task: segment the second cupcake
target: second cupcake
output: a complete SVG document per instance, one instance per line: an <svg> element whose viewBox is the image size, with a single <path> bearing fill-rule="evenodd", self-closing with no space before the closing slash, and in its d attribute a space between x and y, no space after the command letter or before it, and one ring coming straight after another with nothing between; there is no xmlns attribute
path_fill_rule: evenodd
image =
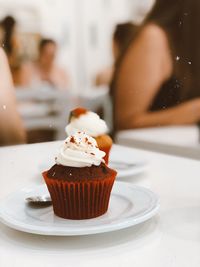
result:
<svg viewBox="0 0 200 267"><path fill-rule="evenodd" d="M86 110L88 109L82 108L77 108L73 110L72 110L70 115L69 122L69 123L66 127L66 132L68 136L72 135L78 131L83 131L87 134L93 137L96 141L100 150L104 151L105 153L104 159L106 164L108 164L110 150L112 146L112 141L111 137L107 134L108 130L108 128L104 120L100 119L100 118L96 113Z"/></svg>

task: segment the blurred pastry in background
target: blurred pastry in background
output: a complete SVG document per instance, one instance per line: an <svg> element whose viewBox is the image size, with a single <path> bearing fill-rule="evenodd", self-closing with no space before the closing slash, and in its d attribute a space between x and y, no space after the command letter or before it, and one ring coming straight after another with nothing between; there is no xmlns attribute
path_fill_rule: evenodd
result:
<svg viewBox="0 0 200 267"><path fill-rule="evenodd" d="M105 152L106 153L104 157L105 163L108 164L110 151L113 142L111 138L107 133L108 133L108 128L105 121L100 118L98 114L95 113L84 108L79 107L71 111L69 120L69 124L66 127L66 132L68 136L74 134L79 131L82 131L96 139L99 149Z"/></svg>

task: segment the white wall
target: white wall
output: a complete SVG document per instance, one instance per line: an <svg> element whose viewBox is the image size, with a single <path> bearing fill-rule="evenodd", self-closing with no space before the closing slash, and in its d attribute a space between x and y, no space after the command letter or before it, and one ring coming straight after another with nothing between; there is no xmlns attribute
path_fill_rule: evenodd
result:
<svg viewBox="0 0 200 267"><path fill-rule="evenodd" d="M0 19L9 14L13 15L18 20L19 29L23 32L34 32L39 33L44 36L56 39L60 46L58 60L63 66L67 68L71 75L73 83L73 87L78 90L83 90L89 87L91 84L96 72L112 63L111 46L111 38L115 23L117 23L132 19L138 22L146 11L151 5L153 0L64 0L5 0L0 0Z"/></svg>

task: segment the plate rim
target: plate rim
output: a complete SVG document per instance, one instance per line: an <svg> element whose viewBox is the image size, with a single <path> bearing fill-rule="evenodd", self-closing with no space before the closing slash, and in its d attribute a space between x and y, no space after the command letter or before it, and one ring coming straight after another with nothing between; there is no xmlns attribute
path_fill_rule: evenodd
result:
<svg viewBox="0 0 200 267"><path fill-rule="evenodd" d="M120 178L118 179L129 177L138 175L143 173L147 171L150 165L148 161L144 159L145 160L141 160L141 162L134 163L132 163L136 165L134 166L132 166L124 170L117 170L117 167L116 169L118 173L117 174L117 178ZM112 159L110 159L110 163L112 164ZM107 165L112 168L112 165Z"/></svg>
<svg viewBox="0 0 200 267"><path fill-rule="evenodd" d="M127 163L136 165L124 170L119 170L118 173L117 178L124 178L137 175L143 173L147 171L150 165L150 162L148 157L142 156L140 155L139 157L137 154L137 159L132 161L133 160L129 161L128 159ZM133 148L124 145L116 144L114 143L110 153L110 160L108 161L112 162L114 156L114 162L115 160L115 154L116 154L115 150L126 150L134 154L135 155L134 148L132 147ZM125 162L124 160L123 158L123 162ZM108 165L109 167L109 164Z"/></svg>
<svg viewBox="0 0 200 267"><path fill-rule="evenodd" d="M154 200L150 207L138 218L129 218L127 221L127 218L122 219L118 222L110 225L96 226L92 226L90 230L88 228L83 230L84 229L77 229L72 232L68 232L71 230L65 230L61 229L60 231L56 230L51 226L49 226L46 228L43 226L31 226L23 222L19 222L19 220L14 219L7 215L3 211L3 204L7 202L13 195L23 191L28 191L46 186L45 184L27 186L17 190L10 194L1 201L0 206L0 222L9 227L16 230L27 233L48 236L78 236L98 234L115 231L123 229L139 224L148 220L154 216L158 211L160 207L160 201L158 195L149 189L142 186L135 185L131 183L119 181L115 181L115 183L119 188L119 186L130 187L133 189L137 189L144 192L150 196Z"/></svg>

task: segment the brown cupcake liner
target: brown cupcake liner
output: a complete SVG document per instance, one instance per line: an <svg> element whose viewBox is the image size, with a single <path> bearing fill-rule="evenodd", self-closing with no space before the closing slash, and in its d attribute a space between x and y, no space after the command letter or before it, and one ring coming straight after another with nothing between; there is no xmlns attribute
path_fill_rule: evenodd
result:
<svg viewBox="0 0 200 267"><path fill-rule="evenodd" d="M115 174L111 177L99 180L81 181L76 181L72 182L55 179L47 178L47 172L44 172L43 175L52 199L53 206L54 212L57 216L67 219L73 219L77 220L94 218L104 214L107 211L109 203L110 195L115 178Z"/></svg>

